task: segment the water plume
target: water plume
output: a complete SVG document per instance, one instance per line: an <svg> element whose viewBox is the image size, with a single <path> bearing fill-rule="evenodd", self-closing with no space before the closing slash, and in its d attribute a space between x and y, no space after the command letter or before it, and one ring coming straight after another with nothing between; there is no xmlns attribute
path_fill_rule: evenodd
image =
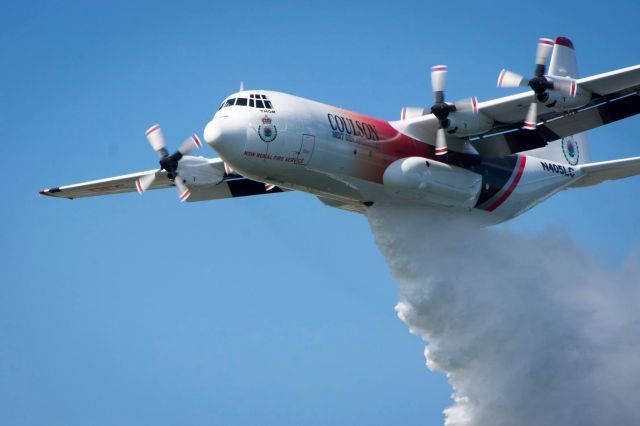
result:
<svg viewBox="0 0 640 426"><path fill-rule="evenodd" d="M453 391L453 404L445 410L445 425L485 426L518 425L573 425L640 424L640 276L638 257L631 255L618 270L610 271L574 244L567 236L547 235L528 237L495 228L480 228L465 218L427 208L395 205L374 205L368 215L376 241L399 285L398 317L426 342L425 356L429 370L445 372Z"/></svg>

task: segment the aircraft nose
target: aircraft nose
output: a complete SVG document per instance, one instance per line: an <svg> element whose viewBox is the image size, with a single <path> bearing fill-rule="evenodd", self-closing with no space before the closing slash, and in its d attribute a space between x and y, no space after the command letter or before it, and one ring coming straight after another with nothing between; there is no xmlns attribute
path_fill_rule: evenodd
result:
<svg viewBox="0 0 640 426"><path fill-rule="evenodd" d="M205 126L204 133L204 139L210 146L214 148L221 140L222 133L222 129L220 124L220 120L212 120Z"/></svg>
<svg viewBox="0 0 640 426"><path fill-rule="evenodd" d="M246 127L243 126L241 120L228 116L224 117L216 117L205 126L204 133L205 142L221 155L230 160L243 152L246 140Z"/></svg>

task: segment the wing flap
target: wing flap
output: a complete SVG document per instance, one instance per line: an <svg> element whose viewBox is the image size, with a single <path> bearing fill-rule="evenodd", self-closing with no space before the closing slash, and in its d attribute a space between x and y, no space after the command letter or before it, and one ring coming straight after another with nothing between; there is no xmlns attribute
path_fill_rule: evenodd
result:
<svg viewBox="0 0 640 426"><path fill-rule="evenodd" d="M592 186L608 180L614 180L626 178L640 174L640 157L634 157L625 159L586 164L579 167L579 170L585 174L583 176L569 187L581 187Z"/></svg>

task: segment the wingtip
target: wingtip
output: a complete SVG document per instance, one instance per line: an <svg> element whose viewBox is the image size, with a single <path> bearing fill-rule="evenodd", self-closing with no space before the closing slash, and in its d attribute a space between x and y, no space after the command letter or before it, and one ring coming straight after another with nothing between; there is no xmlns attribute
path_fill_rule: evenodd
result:
<svg viewBox="0 0 640 426"><path fill-rule="evenodd" d="M57 193L62 191L57 187L54 188L42 189L38 191L39 195L49 196L52 197L56 197L52 194Z"/></svg>

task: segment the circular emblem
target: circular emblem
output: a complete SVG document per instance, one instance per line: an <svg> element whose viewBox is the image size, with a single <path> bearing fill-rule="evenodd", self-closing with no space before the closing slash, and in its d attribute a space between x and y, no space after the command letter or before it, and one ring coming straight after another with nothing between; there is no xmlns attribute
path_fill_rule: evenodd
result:
<svg viewBox="0 0 640 426"><path fill-rule="evenodd" d="M573 137L562 138L562 148L565 158L570 165L576 165L579 161L579 148L577 143Z"/></svg>
<svg viewBox="0 0 640 426"><path fill-rule="evenodd" d="M261 140L267 143L271 142L276 139L277 135L277 130L276 126L272 123L272 119L266 115L261 119L262 124L258 128L258 133Z"/></svg>

